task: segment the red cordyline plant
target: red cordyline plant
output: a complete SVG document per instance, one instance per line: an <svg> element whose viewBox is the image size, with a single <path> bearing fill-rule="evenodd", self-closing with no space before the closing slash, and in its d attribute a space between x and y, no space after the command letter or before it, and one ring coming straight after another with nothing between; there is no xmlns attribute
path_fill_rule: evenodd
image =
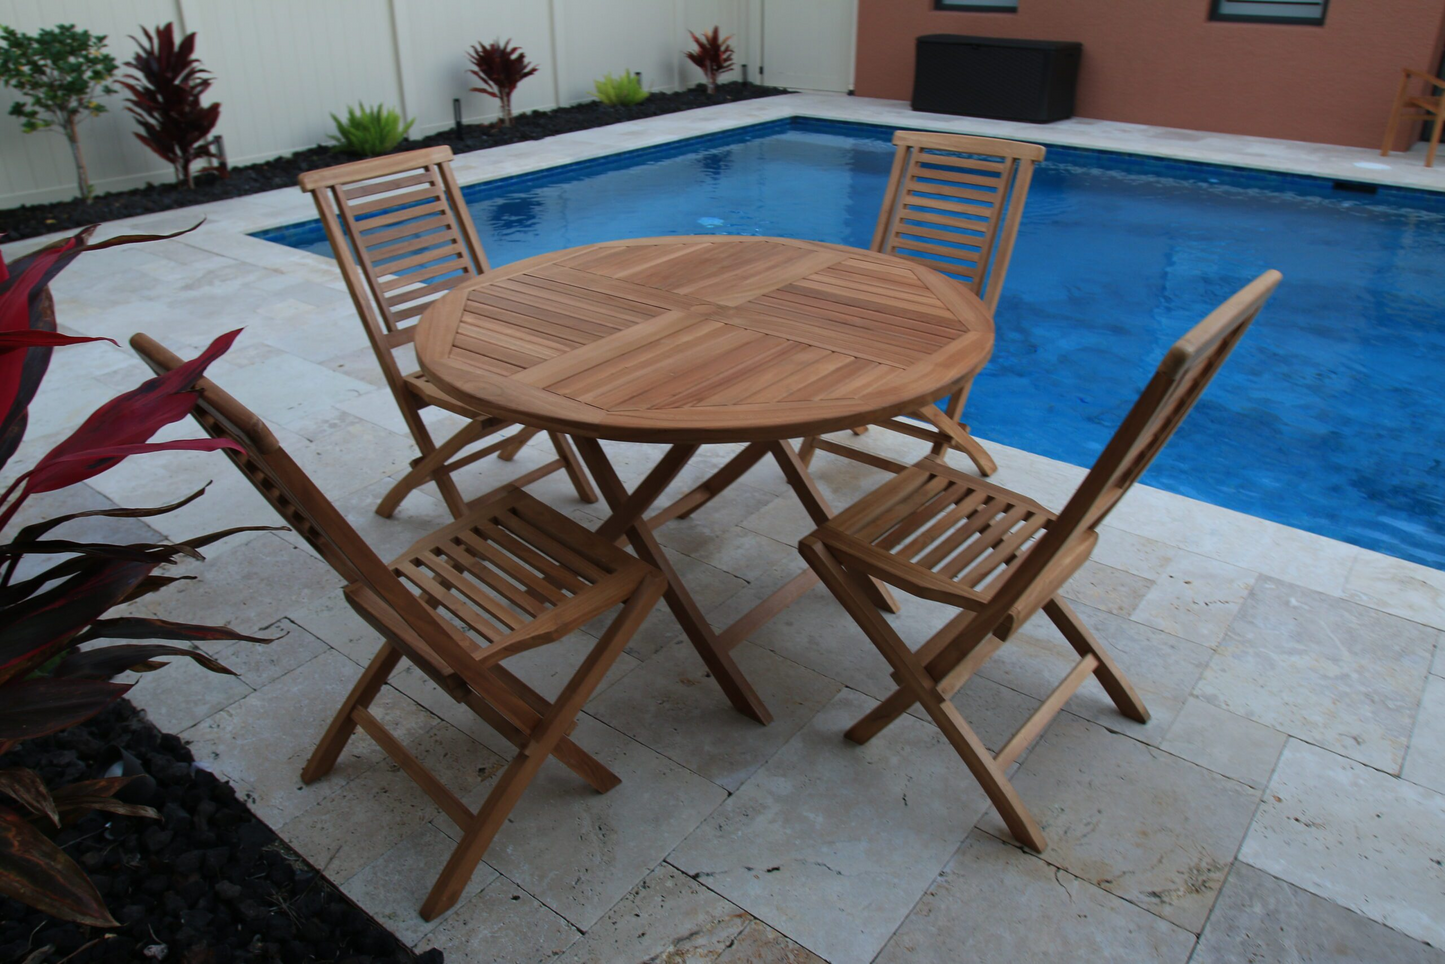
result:
<svg viewBox="0 0 1445 964"><path fill-rule="evenodd" d="M135 616L106 617L107 611L186 577L157 574L155 570L182 557L201 558L200 547L243 529L225 530L176 544L111 544L70 541L52 533L69 521L89 517L145 518L180 508L203 494L199 491L174 504L150 508L108 508L68 514L23 526L0 549L0 892L58 918L95 926L116 926L98 892L77 864L46 835L92 810L155 818L154 810L113 799L130 777L90 779L52 790L30 769L3 766L3 756L20 741L53 733L82 722L122 697L131 686L111 681L120 673L160 668L162 657L189 657L213 672L232 672L202 653L158 641L241 639L267 642L226 628ZM236 449L235 442L210 438L151 442L157 430L188 415L198 400L193 387L208 365L228 349L239 331L220 336L198 357L102 405L72 434L15 479L0 497L0 532L30 497L84 482L135 454L160 451ZM80 253L174 236L126 236L91 244L91 227L0 268L0 468L14 455L24 435L28 408L46 372L53 347L105 340L58 333L48 284ZM16 579L19 565L26 556L54 560L35 574ZM93 646L97 640L132 640L118 645Z"/></svg>
<svg viewBox="0 0 1445 964"><path fill-rule="evenodd" d="M202 105L202 98L212 85L212 78L194 56L196 33L188 34L177 44L172 23L156 27L155 35L143 27L145 42L132 37L139 49L126 66L135 72L122 77L119 83L132 95L127 99L128 109L143 129L135 137L163 159L171 163L178 183L183 181L189 189L194 187L192 166L198 159L215 157L210 136L218 121L221 107L219 103Z"/></svg>
<svg viewBox="0 0 1445 964"><path fill-rule="evenodd" d="M498 99L501 109L503 126L513 126L512 94L521 81L537 73L539 67L528 62L520 48L512 46L511 38L504 42L497 40L485 45L477 42L469 52L468 57L474 68L469 72L479 80L483 86L470 89Z"/></svg>
<svg viewBox="0 0 1445 964"><path fill-rule="evenodd" d="M719 27L715 26L711 31L706 32L701 36L688 31L695 45L694 49L686 52L686 57L703 72L709 96L716 93L719 76L734 67L734 50L730 42L732 34L725 38L721 37Z"/></svg>

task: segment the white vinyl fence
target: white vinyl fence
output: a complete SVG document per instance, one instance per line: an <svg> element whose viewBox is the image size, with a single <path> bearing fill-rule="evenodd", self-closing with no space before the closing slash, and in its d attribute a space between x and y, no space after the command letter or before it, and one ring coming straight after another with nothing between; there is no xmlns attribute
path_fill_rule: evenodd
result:
<svg viewBox="0 0 1445 964"><path fill-rule="evenodd" d="M715 25L734 37L738 65L748 63L750 78L758 81L765 25L774 31L776 56L765 78L772 83L845 91L850 82L856 0L0 0L0 23L28 32L66 22L108 36L108 50L122 63L131 58L140 29L174 21L179 30L198 32L197 56L216 77L210 96L223 104L218 127L232 165L262 160L319 144L334 130L330 115L358 102L390 104L415 121L412 136L423 136L453 124L453 98L460 98L467 123L495 118L496 101L474 92L465 52L475 42L511 38L541 70L518 87L514 108L523 111L581 102L593 98L592 82L607 72L640 71L649 90L671 90L696 84L702 76L684 57L689 29L700 32ZM19 120L5 115L13 95L0 87L0 208L74 197L73 167L65 137L55 132L21 133ZM134 139L135 124L118 94L108 99L109 112L80 125L90 175L99 193L171 179L169 167ZM797 70L787 67L791 49L802 56Z"/></svg>

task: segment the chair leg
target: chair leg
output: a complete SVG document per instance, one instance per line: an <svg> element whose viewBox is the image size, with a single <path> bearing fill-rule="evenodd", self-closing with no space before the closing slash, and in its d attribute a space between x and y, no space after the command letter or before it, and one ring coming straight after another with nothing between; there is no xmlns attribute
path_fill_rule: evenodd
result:
<svg viewBox="0 0 1445 964"><path fill-rule="evenodd" d="M984 790L1017 840L1035 851L1043 851L1046 843L1043 833L1006 776L960 713L939 689L937 683L912 651L864 597L860 578L842 567L824 545L812 539L805 539L799 549L812 568L889 663L901 684L924 708Z"/></svg>
<svg viewBox="0 0 1445 964"><path fill-rule="evenodd" d="M1107 652L1062 597L1056 596L1044 605L1044 611L1080 656L1093 655L1099 664L1094 673L1121 713L1128 718L1142 724L1149 722L1150 714L1130 682Z"/></svg>
<svg viewBox="0 0 1445 964"><path fill-rule="evenodd" d="M556 432L548 433L566 472L575 489L580 500L585 503L597 503L598 496L572 444L566 436Z"/></svg>
<svg viewBox="0 0 1445 964"><path fill-rule="evenodd" d="M632 636L662 594L666 584L660 576L653 575L644 580L567 683L563 691L529 737L526 745L505 769L472 820L420 909L423 920L431 921L455 904L479 861L541 765Z"/></svg>
<svg viewBox="0 0 1445 964"><path fill-rule="evenodd" d="M331 771L357 725L352 712L357 708L367 709L401 658L401 651L385 640L376 654L355 684L313 752L301 774L303 783L310 784Z"/></svg>
<svg viewBox="0 0 1445 964"><path fill-rule="evenodd" d="M1442 113L1438 115L1434 123L1433 131L1428 150L1425 164L1427 168L1433 166L1437 151L1441 141L1442 133L1442 128L1445 128L1445 103L1442 103Z"/></svg>
<svg viewBox="0 0 1445 964"><path fill-rule="evenodd" d="M465 502L445 466L455 456L467 446L504 427L506 423L489 419L477 419L465 426L439 446L433 445L425 429L414 438L423 454L412 467L384 496L377 506L376 514L389 519L400 504L411 491L430 481L435 481L446 505L455 518L466 512Z"/></svg>

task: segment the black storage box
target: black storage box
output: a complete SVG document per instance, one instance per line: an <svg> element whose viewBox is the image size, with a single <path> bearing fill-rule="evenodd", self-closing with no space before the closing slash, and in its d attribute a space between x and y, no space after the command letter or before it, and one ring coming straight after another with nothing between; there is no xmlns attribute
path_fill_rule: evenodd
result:
<svg viewBox="0 0 1445 964"><path fill-rule="evenodd" d="M918 37L912 106L914 110L940 113L1045 123L1073 116L1076 83L1082 52L1082 43L1022 40L940 34Z"/></svg>

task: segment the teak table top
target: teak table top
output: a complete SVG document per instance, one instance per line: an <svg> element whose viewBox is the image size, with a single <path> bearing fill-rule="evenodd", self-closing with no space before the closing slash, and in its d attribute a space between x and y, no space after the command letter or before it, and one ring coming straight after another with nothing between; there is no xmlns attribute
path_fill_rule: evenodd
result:
<svg viewBox="0 0 1445 964"><path fill-rule="evenodd" d="M417 351L422 370L439 388L493 415L578 436L641 442L738 442L804 437L849 428L918 409L948 394L987 362L994 339L990 313L967 288L928 268L889 255L807 241L756 237L694 236L606 242L538 256L484 274L446 294L427 310L417 332Z"/></svg>

